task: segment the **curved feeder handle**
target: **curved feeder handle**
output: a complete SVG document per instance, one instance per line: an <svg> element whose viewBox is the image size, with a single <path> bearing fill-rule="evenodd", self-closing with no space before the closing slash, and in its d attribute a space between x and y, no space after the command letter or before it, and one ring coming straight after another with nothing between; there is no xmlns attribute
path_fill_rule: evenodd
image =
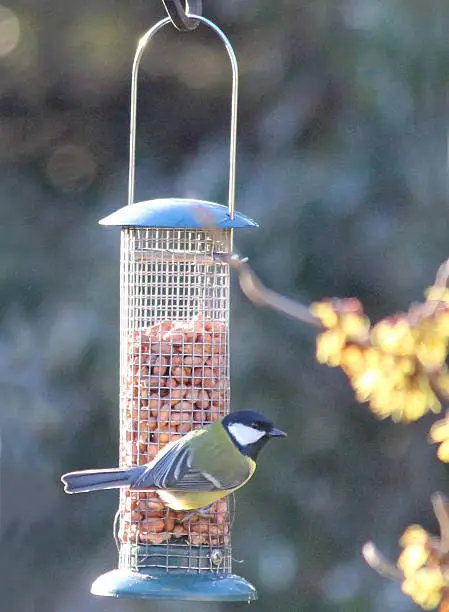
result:
<svg viewBox="0 0 449 612"><path fill-rule="evenodd" d="M199 24L199 21L190 17L191 14L198 15L202 15L202 0L185 0L185 9L184 9L180 0L162 0L168 15L170 18L174 27L180 31L191 31L197 28Z"/></svg>
<svg viewBox="0 0 449 612"><path fill-rule="evenodd" d="M219 27L203 16L191 13L189 17L205 24L217 34L224 44L232 66L232 88L230 134L229 175L228 206L230 220L234 219L235 197L236 146L238 97L238 69L237 60L233 49L227 37ZM130 114L130 138L129 171L128 205L134 204L135 168L136 128L137 98L138 72L142 56L148 42L157 32L172 21L172 17L167 17L157 23L144 34L139 41L134 58L132 72Z"/></svg>

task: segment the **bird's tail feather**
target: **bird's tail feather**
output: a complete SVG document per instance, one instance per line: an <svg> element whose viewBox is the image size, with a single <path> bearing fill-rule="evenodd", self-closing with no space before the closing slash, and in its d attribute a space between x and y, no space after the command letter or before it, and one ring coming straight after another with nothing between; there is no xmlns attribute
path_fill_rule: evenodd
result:
<svg viewBox="0 0 449 612"><path fill-rule="evenodd" d="M61 479L64 484L65 493L76 493L115 488L130 485L135 475L132 469L119 468L114 469L92 470L88 470L72 472L63 475Z"/></svg>

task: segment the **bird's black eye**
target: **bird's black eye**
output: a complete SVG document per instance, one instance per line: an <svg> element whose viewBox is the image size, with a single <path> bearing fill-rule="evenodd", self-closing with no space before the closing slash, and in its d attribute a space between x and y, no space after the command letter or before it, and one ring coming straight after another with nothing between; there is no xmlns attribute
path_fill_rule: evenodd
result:
<svg viewBox="0 0 449 612"><path fill-rule="evenodd" d="M251 425L252 428L258 430L265 431L265 428L261 423L257 422L252 422Z"/></svg>

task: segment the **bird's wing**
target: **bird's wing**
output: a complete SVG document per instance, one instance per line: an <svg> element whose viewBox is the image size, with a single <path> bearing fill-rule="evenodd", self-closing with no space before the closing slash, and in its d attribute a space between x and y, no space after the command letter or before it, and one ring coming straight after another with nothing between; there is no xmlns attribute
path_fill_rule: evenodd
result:
<svg viewBox="0 0 449 612"><path fill-rule="evenodd" d="M231 489L241 484L241 478L230 478L226 475L221 473L218 477L192 466L192 457L190 441L192 437L207 436L207 430L197 430L192 436L182 438L172 446L156 461L149 465L147 469L133 482L131 489L167 489L171 490L203 492Z"/></svg>

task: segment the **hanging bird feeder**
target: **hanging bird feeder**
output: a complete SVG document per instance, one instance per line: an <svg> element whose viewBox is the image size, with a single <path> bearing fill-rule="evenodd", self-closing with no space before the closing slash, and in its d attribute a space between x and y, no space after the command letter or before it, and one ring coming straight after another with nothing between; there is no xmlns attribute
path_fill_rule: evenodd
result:
<svg viewBox="0 0 449 612"><path fill-rule="evenodd" d="M198 14L184 15L187 24L203 23L215 32L224 44L232 64L232 93L230 149L229 201L227 206L193 199L173 198L134 202L137 87L139 64L146 45L157 32L173 21L170 16L156 23L139 41L132 71L128 205L99 221L103 225L121 227L120 308L120 467L130 467L149 463L164 445L227 414L230 409L229 342L230 269L219 255L231 253L234 228L255 227L256 223L234 210L238 69L234 52L226 36L215 24ZM232 574L230 530L231 499L219 500L204 512L187 513L168 509L155 493L121 490L118 518L119 568L99 577L92 585L92 594L109 596L193 600L250 601L256 598L256 591L245 579ZM180 4L163 0L167 7ZM176 26L182 30L182 19Z"/></svg>

